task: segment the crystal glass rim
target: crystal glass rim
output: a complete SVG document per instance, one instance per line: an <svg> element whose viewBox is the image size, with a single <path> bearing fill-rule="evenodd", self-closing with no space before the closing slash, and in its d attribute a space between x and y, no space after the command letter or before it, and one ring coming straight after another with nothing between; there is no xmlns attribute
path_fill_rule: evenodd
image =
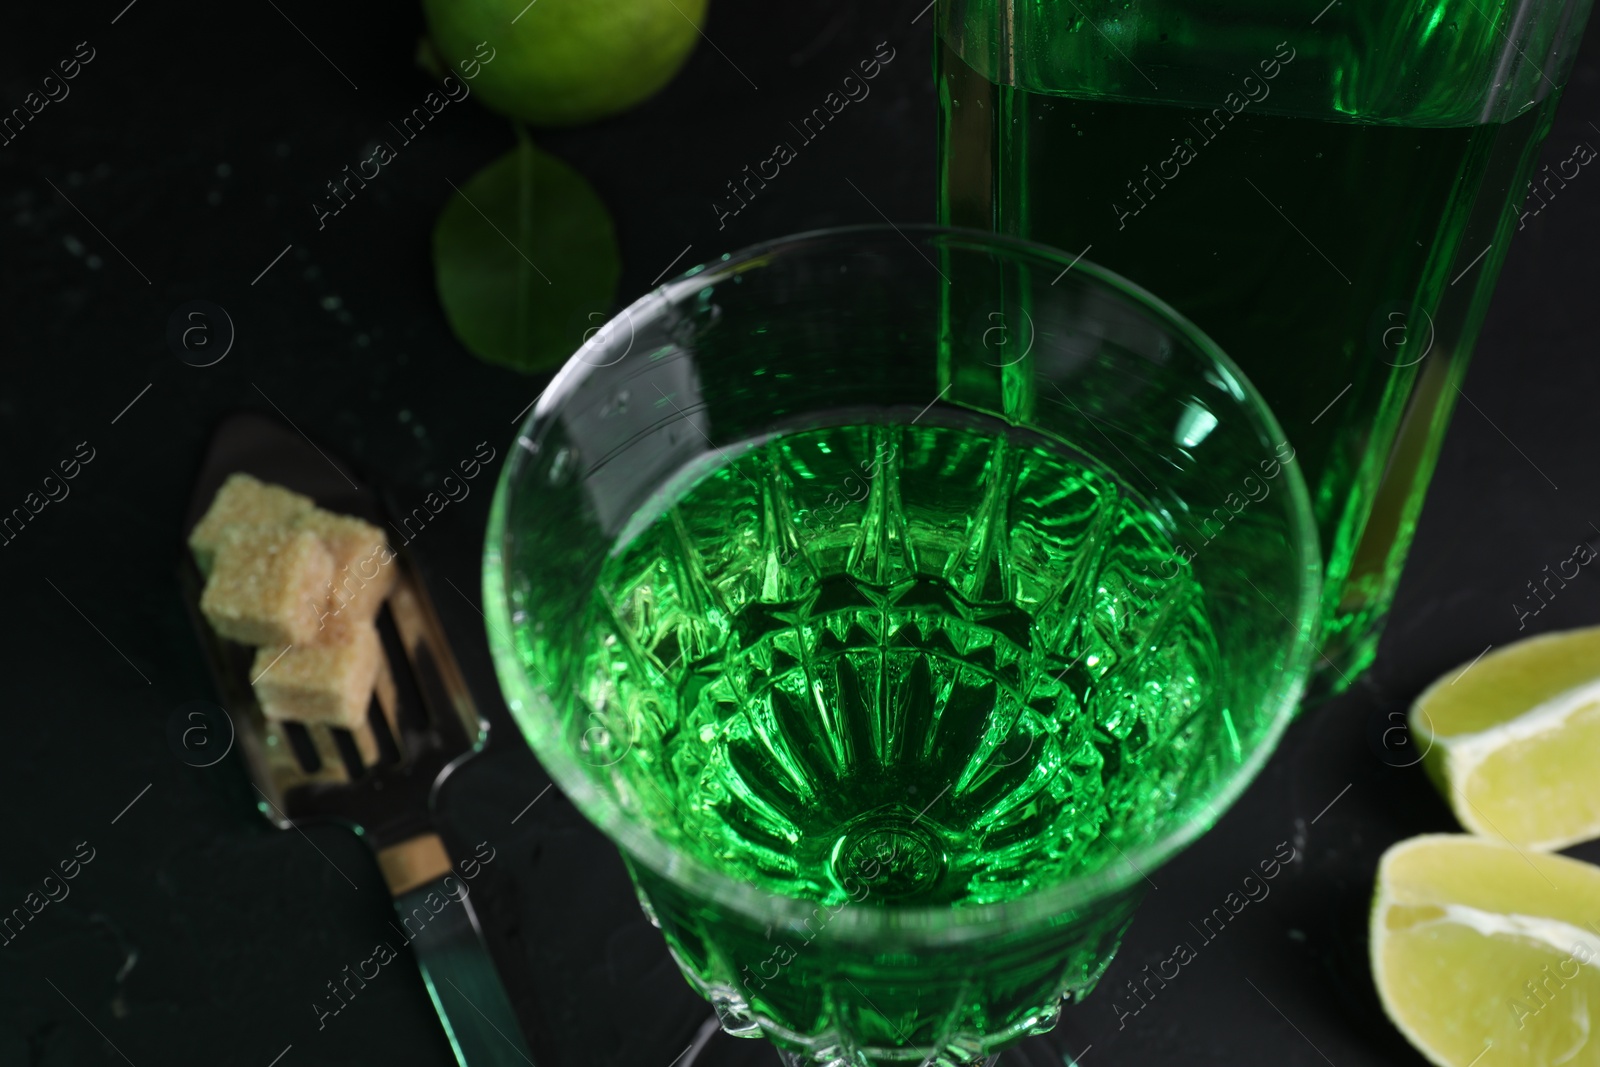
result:
<svg viewBox="0 0 1600 1067"><path fill-rule="evenodd" d="M1191 342L1201 357L1221 367L1243 389L1244 405L1268 440L1286 440L1274 415L1243 372L1206 334L1159 298L1125 278L1094 263L1030 241L983 231L926 224L888 223L816 229L755 244L690 268L640 297L611 319L644 319L750 267L780 268L785 256L834 248L844 252L876 243L888 247L908 245L923 256L944 241L1037 265L1078 271L1133 301L1165 328ZM940 943L982 936L1090 906L1121 891L1192 843L1209 825L1193 817L1163 835L1123 853L1122 861L1009 901L963 907L894 907L848 904L831 917L820 939L858 941L889 935L905 940ZM541 765L577 808L630 858L686 890L762 923L803 921L812 917L817 901L768 893L720 872L679 851L647 827L632 820L590 780L586 766L563 744L533 745ZM537 453L539 428L584 374L605 368L581 358L606 346L609 334L602 326L562 365L525 418L498 480L486 533L483 594L489 641L502 691L514 714L522 704L535 716L553 717L553 710L527 675L508 636L511 623L501 547L506 534L507 500L514 472ZM1207 807L1225 812L1253 780L1276 747L1303 693L1313 653L1321 582L1321 556L1308 493L1297 467L1285 466L1295 549L1304 562L1293 612L1280 612L1299 635L1265 700L1272 719L1255 750L1207 800Z"/></svg>

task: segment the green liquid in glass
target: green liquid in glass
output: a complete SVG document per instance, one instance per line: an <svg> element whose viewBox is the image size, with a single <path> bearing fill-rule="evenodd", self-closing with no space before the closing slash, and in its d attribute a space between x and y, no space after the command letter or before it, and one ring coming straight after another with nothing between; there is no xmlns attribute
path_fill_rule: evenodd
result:
<svg viewBox="0 0 1600 1067"><path fill-rule="evenodd" d="M1104 859L1100 833L1116 808L1119 823L1137 822L1140 804L1166 805L1160 787L1196 753L1197 717L1218 718L1205 693L1219 666L1199 589L1186 570L1176 570L1161 518L1099 473L1030 435L933 426L867 425L794 433L766 442L698 480L607 561L575 654L573 698L604 719L648 724L623 763L639 804L699 859L766 892L841 904L852 874L865 901L924 905L1002 902ZM787 498L794 482L840 486L836 516L807 514L763 539L762 498Z"/></svg>
<svg viewBox="0 0 1600 1067"><path fill-rule="evenodd" d="M1089 915L1065 913L987 944L981 957L953 942L947 957L897 957L887 941L876 955L811 943L841 906L958 907L1007 901L1109 864L1163 832L1178 798L1203 794L1241 762L1203 589L1174 554L1166 519L1088 460L1041 436L977 416L959 424L940 411L917 425L869 422L793 432L710 457L717 465L681 474L629 523L599 569L580 619L560 631L520 629L515 638L567 720L587 722L585 759L604 768L630 813L684 854L757 890L819 903L802 930L764 934L634 865L680 963L714 999L803 1035L847 1015L852 1033L888 1046L938 1042L941 1031L999 1034L1040 1026L1041 991L1086 990L1106 963L1131 903L1116 899ZM961 985L979 958L990 972L978 986Z"/></svg>
<svg viewBox="0 0 1600 1067"><path fill-rule="evenodd" d="M1518 216L1513 209L1556 105L1560 65L1547 58L1549 76L1521 64L1510 87L1503 27L1463 8L1345 3L1310 28L1298 14L1263 6L1217 11L1151 0L1087 17L1050 3L1009 4L953 2L935 62L940 81L940 221L1029 237L1087 257L1142 284L1205 330L1241 366L1273 409L1302 462L1327 558L1321 641L1337 669L1320 684L1340 689L1370 662L1476 333ZM1554 10L1541 14L1544 47L1566 48ZM1008 46L986 43L1011 18ZM966 34L966 57L948 42Z"/></svg>

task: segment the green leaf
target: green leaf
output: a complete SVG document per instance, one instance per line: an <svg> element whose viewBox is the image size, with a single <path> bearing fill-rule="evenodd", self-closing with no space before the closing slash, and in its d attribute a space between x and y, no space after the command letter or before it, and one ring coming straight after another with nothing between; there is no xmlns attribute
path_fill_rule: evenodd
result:
<svg viewBox="0 0 1600 1067"><path fill-rule="evenodd" d="M556 158L539 150L523 134L517 147L479 172L453 194L441 214L432 236L437 291L452 330L464 345L482 360L533 373L559 365L583 343L584 331L596 325L613 303L621 265L611 218L596 193L581 176Z"/></svg>

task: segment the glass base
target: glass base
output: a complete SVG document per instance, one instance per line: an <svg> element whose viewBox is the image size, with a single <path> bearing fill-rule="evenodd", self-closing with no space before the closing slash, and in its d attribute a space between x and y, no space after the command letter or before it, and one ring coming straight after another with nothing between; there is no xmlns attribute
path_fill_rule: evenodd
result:
<svg viewBox="0 0 1600 1067"><path fill-rule="evenodd" d="M780 1050L763 1040L743 1040L722 1031L714 1015L702 1025L695 1038L675 1067L818 1067L815 1061L800 1054ZM1087 1047L1069 1047L1069 1037L1056 1031L1033 1036L1010 1048L990 1056L957 1065L959 1067L1077 1067ZM923 1061L908 1061L908 1067L943 1067L944 1061L933 1063Z"/></svg>

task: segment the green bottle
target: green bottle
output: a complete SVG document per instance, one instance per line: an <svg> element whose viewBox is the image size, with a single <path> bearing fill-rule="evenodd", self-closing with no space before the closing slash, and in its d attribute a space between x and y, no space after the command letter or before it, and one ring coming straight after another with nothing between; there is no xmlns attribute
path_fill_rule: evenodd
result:
<svg viewBox="0 0 1600 1067"><path fill-rule="evenodd" d="M1344 688L1371 662L1466 364L1509 241L1594 157L1600 137L1574 143L1560 165L1533 170L1590 9L1587 0L1530 2L1342 0L1305 7L1264 2L1184 3L1177 0L942 0L938 7L939 221L1028 237L1095 261L1150 289L1203 329L1244 369L1285 427L1310 490L1326 558L1319 686L1324 693Z"/></svg>

